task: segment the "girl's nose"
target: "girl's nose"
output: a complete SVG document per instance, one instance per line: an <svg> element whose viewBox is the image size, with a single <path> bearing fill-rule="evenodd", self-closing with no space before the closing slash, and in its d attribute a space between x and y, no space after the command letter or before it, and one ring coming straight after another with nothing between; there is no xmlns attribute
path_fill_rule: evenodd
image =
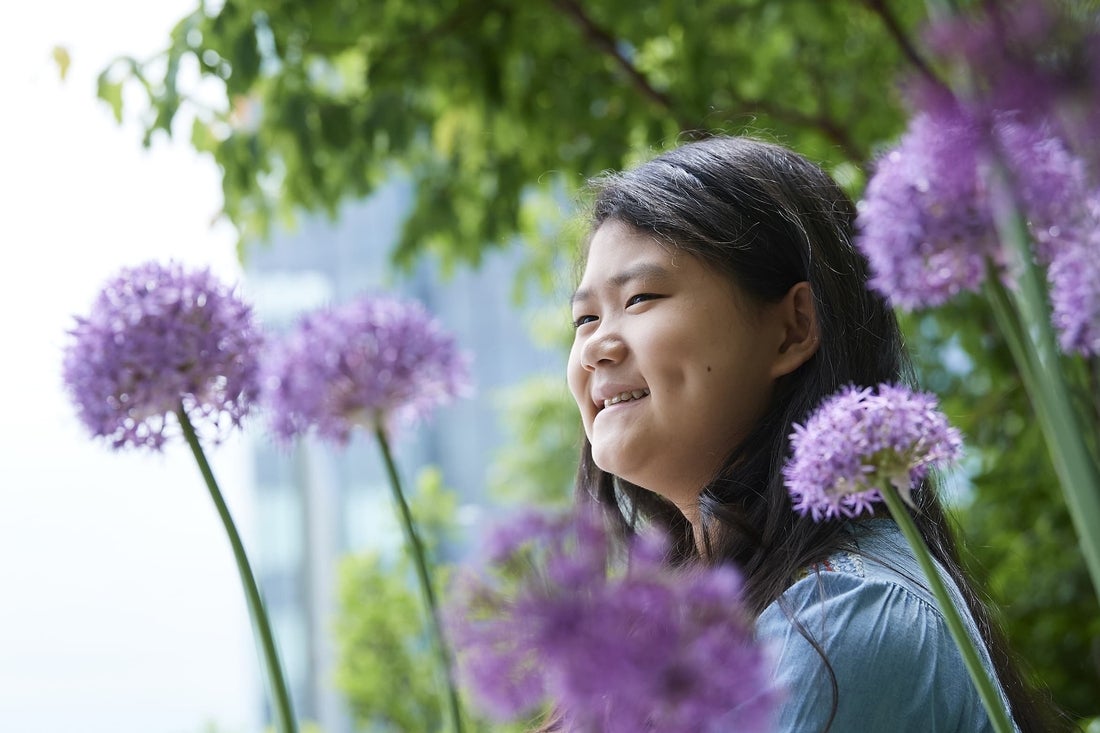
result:
<svg viewBox="0 0 1100 733"><path fill-rule="evenodd" d="M581 363L584 368L592 372L596 367L620 363L626 354L626 344L619 334L611 329L601 327L598 331L590 336L586 341L581 351Z"/></svg>

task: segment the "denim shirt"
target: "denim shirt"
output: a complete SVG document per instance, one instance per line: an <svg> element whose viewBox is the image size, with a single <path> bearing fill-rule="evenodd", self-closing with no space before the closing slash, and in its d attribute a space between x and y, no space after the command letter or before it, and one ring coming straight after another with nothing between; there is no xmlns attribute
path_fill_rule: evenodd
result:
<svg viewBox="0 0 1100 733"><path fill-rule="evenodd" d="M975 687L918 565L899 529L891 519L873 519L849 524L858 552L839 552L798 579L782 596L789 612L821 646L836 676L838 698L831 733L859 732L984 733L993 731ZM785 692L777 717L776 732L811 733L824 730L833 707L832 688L820 656L797 630L777 601L768 606L757 620L756 635L774 658L774 678ZM956 587L941 570L941 575L952 592L972 639L981 639ZM978 646L987 669L991 668L988 653L979 640Z"/></svg>

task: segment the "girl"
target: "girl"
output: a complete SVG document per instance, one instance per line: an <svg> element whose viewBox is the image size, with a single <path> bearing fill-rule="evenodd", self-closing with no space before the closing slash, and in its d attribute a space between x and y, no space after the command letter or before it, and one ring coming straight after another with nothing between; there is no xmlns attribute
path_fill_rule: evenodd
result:
<svg viewBox="0 0 1100 733"><path fill-rule="evenodd" d="M855 208L835 183L817 167L783 147L741 138L713 138L683 146L634 169L599 181L585 269L572 303L576 334L568 365L568 384L580 409L585 434L577 490L612 509L620 532L628 535L641 523L656 523L674 537L674 562L732 562L743 571L745 600L757 619L757 635L776 655L776 679L788 693L777 722L780 731L991 731L982 705L913 558L889 517L817 523L794 512L781 476L793 423L804 421L821 400L845 385L912 381L898 326L889 305L867 288L867 264L852 244ZM1024 731L1052 730L1052 717L1028 692L961 567L935 489L927 482L914 491L915 521L970 618L971 634L982 641L1017 726Z"/></svg>

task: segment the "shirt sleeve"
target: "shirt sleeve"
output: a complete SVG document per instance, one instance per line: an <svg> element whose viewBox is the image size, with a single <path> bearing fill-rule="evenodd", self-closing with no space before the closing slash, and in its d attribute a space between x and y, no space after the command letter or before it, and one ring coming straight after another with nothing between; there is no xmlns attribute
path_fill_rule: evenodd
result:
<svg viewBox="0 0 1100 733"><path fill-rule="evenodd" d="M836 572L820 572L799 580L761 615L757 623L757 638L767 647L774 661L774 678L783 692L775 729L779 733L829 730L833 733L877 731L910 731L928 733L980 732L992 730L941 614L931 605L899 584ZM836 679L835 717L832 685L826 663L800 629L820 646Z"/></svg>

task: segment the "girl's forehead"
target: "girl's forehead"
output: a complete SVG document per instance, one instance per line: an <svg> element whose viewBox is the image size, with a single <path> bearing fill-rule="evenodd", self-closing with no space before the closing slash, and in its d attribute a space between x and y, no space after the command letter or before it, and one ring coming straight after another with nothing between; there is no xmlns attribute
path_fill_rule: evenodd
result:
<svg viewBox="0 0 1100 733"><path fill-rule="evenodd" d="M645 270L654 275L659 274L658 270L676 269L677 255L661 244L651 235L619 222L608 222L601 226L594 234L590 242L581 283L590 286L595 285L600 278L616 279L620 270L633 269Z"/></svg>

